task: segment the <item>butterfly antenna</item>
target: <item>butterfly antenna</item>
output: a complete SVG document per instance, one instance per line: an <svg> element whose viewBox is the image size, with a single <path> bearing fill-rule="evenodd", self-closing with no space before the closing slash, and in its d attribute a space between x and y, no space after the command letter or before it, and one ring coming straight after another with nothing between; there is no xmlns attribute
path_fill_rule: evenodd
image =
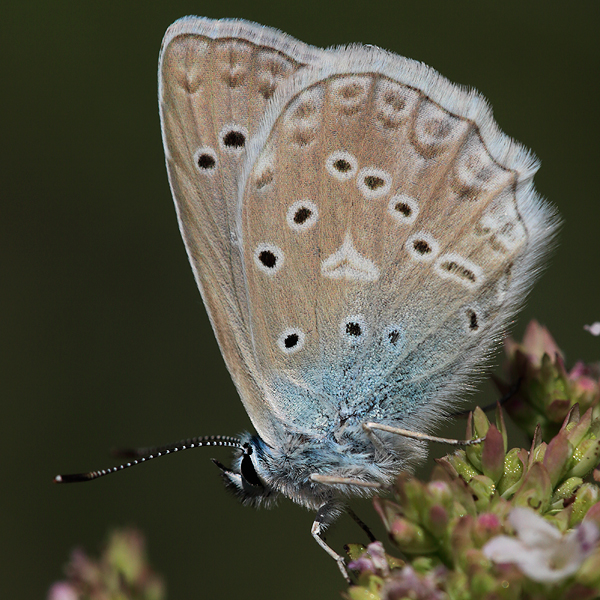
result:
<svg viewBox="0 0 600 600"><path fill-rule="evenodd" d="M243 447L240 439L228 436L204 436L200 437L191 438L163 446L134 449L124 449L113 452L113 455L122 457L133 458L129 462L103 470L72 474L62 475L57 475L54 479L54 483L67 483L89 481L123 470L162 456L189 449L194 448L213 446L221 446L239 448Z"/></svg>

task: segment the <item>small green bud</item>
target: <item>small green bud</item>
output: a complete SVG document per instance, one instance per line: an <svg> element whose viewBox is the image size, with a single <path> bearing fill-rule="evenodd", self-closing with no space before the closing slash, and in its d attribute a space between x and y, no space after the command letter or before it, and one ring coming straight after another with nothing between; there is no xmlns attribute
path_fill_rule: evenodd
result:
<svg viewBox="0 0 600 600"><path fill-rule="evenodd" d="M436 538L441 540L445 535L449 519L448 511L442 506L438 504L436 504L430 507L423 521L423 524L430 533Z"/></svg>
<svg viewBox="0 0 600 600"><path fill-rule="evenodd" d="M347 593L350 600L381 600L380 593L385 581L380 576L367 572L359 574L358 580L358 584L350 587Z"/></svg>
<svg viewBox="0 0 600 600"><path fill-rule="evenodd" d="M600 461L600 438L598 439L587 439L580 443L573 453L572 465L566 475L571 476L584 477L596 467Z"/></svg>
<svg viewBox="0 0 600 600"><path fill-rule="evenodd" d="M465 450L459 450L454 453L446 457L448 461L455 470L458 475L468 482L474 477L481 473L477 470L476 470L468 459Z"/></svg>
<svg viewBox="0 0 600 600"><path fill-rule="evenodd" d="M520 487L516 492L512 500L513 506L520 506L530 508L542 512L549 506L552 492L552 488L549 476L544 466L539 462L534 462L526 474Z"/></svg>
<svg viewBox="0 0 600 600"><path fill-rule="evenodd" d="M560 501L565 500L572 497L577 488L583 483L583 479L576 477L571 477L561 483L559 487L556 489L552 497L551 502L553 504L560 500Z"/></svg>
<svg viewBox="0 0 600 600"><path fill-rule="evenodd" d="M504 413L499 402L496 407L495 416L496 426L498 430L501 434L503 439L504 453L505 455L508 450L508 434L505 423L504 418Z"/></svg>
<svg viewBox="0 0 600 600"><path fill-rule="evenodd" d="M583 440L588 433L592 422L592 410L590 409L581 417L578 419L573 418L579 413L579 405L576 404L569 413L569 418L570 422L564 427L569 441L573 447L577 447Z"/></svg>
<svg viewBox="0 0 600 600"><path fill-rule="evenodd" d="M401 506L401 513L409 519L418 522L420 519L421 511L424 504L424 485L418 480L403 473L397 480L395 488L397 498Z"/></svg>
<svg viewBox="0 0 600 600"><path fill-rule="evenodd" d="M544 455L543 463L548 473L552 487L555 487L562 478L567 469L568 462L569 462L573 453L573 448L569 442L565 431L561 431L549 442Z"/></svg>
<svg viewBox="0 0 600 600"><path fill-rule="evenodd" d="M600 548L596 548L596 550L584 561L577 574L577 582L583 585L598 589L600 586Z"/></svg>
<svg viewBox="0 0 600 600"><path fill-rule="evenodd" d="M590 508L598 502L600 495L600 489L595 484L587 483L582 484L576 492L575 500L572 505L572 510L570 522L570 527L574 527L582 521Z"/></svg>
<svg viewBox="0 0 600 600"><path fill-rule="evenodd" d="M524 464L527 459L523 460L521 456L521 449L517 448L512 448L506 455L504 459L504 473L497 486L500 494L504 497L511 497L517 488L515 486L519 485L524 473Z"/></svg>
<svg viewBox="0 0 600 600"><path fill-rule="evenodd" d="M473 412L473 437L485 437L487 433L490 426L490 422L487 416L481 407L477 406Z"/></svg>
<svg viewBox="0 0 600 600"><path fill-rule="evenodd" d="M484 475L478 475L469 481L469 486L476 498L475 504L479 512L487 509L490 503L492 497L496 491L496 487L493 480Z"/></svg>
<svg viewBox="0 0 600 600"><path fill-rule="evenodd" d="M408 554L427 553L435 551L439 546L438 541L421 526L402 518L397 518L391 525L389 532L391 538L393 539L400 550Z"/></svg>

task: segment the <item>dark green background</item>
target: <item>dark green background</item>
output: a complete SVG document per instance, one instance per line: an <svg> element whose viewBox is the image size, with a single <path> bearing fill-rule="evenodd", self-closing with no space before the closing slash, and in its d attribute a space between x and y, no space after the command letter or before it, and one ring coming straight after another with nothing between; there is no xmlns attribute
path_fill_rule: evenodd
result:
<svg viewBox="0 0 600 600"><path fill-rule="evenodd" d="M430 64L452 80L478 88L492 103L501 128L535 151L544 164L536 180L539 191L557 205L565 220L560 245L549 269L535 289L515 329L518 334L532 316L549 325L570 360L600 358L600 340L583 331L582 325L599 319L600 159L599 143L600 5L596 2L325 1L277 2L167 0L142 2L5 2L0 15L1 90L0 179L1 210L2 382L0 532L0 598L42 599L76 544L94 553L111 527L132 524L146 532L152 563L167 579L170 598L336 598L344 585L334 564L313 542L309 533L312 515L286 502L271 512L243 508L222 489L211 455L227 461L229 453L215 449L184 453L91 484L59 487L50 482L56 473L109 466L108 449L114 446L155 444L201 434L235 434L250 425L223 365L181 244L165 172L156 101L156 67L161 38L169 23L186 14L246 18L277 27L317 47L352 42L372 43ZM345 517L329 539L338 549L346 541L363 541L362 533ZM371 524L377 521L366 502L359 511Z"/></svg>

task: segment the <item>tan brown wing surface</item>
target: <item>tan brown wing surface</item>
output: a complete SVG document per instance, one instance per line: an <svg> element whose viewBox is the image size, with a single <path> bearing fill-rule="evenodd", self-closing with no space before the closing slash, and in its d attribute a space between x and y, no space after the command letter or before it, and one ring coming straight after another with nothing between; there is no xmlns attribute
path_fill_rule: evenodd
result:
<svg viewBox="0 0 600 600"><path fill-rule="evenodd" d="M267 443L273 434L267 419L261 417L263 410L261 384L255 380L256 366L250 347L248 303L241 257L239 225L236 221L238 188L248 145L255 135L260 121L274 94L285 81L309 64L323 61L325 52L301 43L272 29L240 21L215 21L199 18L185 18L170 27L164 38L159 64L159 102L167 166L181 231L192 267L225 360L252 421Z"/></svg>
<svg viewBox="0 0 600 600"><path fill-rule="evenodd" d="M256 363L277 403L278 412L297 430L323 431L368 408L370 419L409 423L414 412L431 414L431 427L444 412L449 395L464 387L465 379L482 360L533 283L532 273L547 249L556 224L551 211L536 195L531 181L538 164L532 156L498 129L483 98L454 85L423 65L379 50L359 48L340 49L329 66L294 76L270 111L259 136L266 138L249 152L247 181L242 195L244 260L249 292L249 316Z"/></svg>

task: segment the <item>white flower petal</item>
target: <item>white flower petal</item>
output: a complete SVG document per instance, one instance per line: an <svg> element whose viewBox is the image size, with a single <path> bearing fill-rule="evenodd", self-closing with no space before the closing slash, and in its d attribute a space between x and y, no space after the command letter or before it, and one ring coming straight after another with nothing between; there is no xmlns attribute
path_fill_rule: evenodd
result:
<svg viewBox="0 0 600 600"><path fill-rule="evenodd" d="M579 568L581 561L579 560L568 562L558 569L554 568L552 564L546 560L547 556L540 553L530 552L530 558L517 564L518 568L528 577L534 581L552 583L562 580L574 574Z"/></svg>
<svg viewBox="0 0 600 600"><path fill-rule="evenodd" d="M584 329L588 331L590 333L595 336L600 336L600 322L595 322L591 325L584 325Z"/></svg>
<svg viewBox="0 0 600 600"><path fill-rule="evenodd" d="M490 540L482 549L484 554L491 560L498 563L517 563L531 551L516 538L501 535Z"/></svg>
<svg viewBox="0 0 600 600"><path fill-rule="evenodd" d="M562 534L558 529L534 511L526 508L514 508L509 515L509 521L516 531L519 539L529 547L543 547L549 544L554 544L562 539Z"/></svg>
<svg viewBox="0 0 600 600"><path fill-rule="evenodd" d="M592 552L600 536L599 528L592 522L585 522L572 531L563 535L557 528L533 511L516 507L509 516L509 520L517 533L517 538L505 536L498 536L489 541L483 548L484 554L494 562L515 564L526 576L535 581L549 583L560 581L574 574L588 555Z"/></svg>

